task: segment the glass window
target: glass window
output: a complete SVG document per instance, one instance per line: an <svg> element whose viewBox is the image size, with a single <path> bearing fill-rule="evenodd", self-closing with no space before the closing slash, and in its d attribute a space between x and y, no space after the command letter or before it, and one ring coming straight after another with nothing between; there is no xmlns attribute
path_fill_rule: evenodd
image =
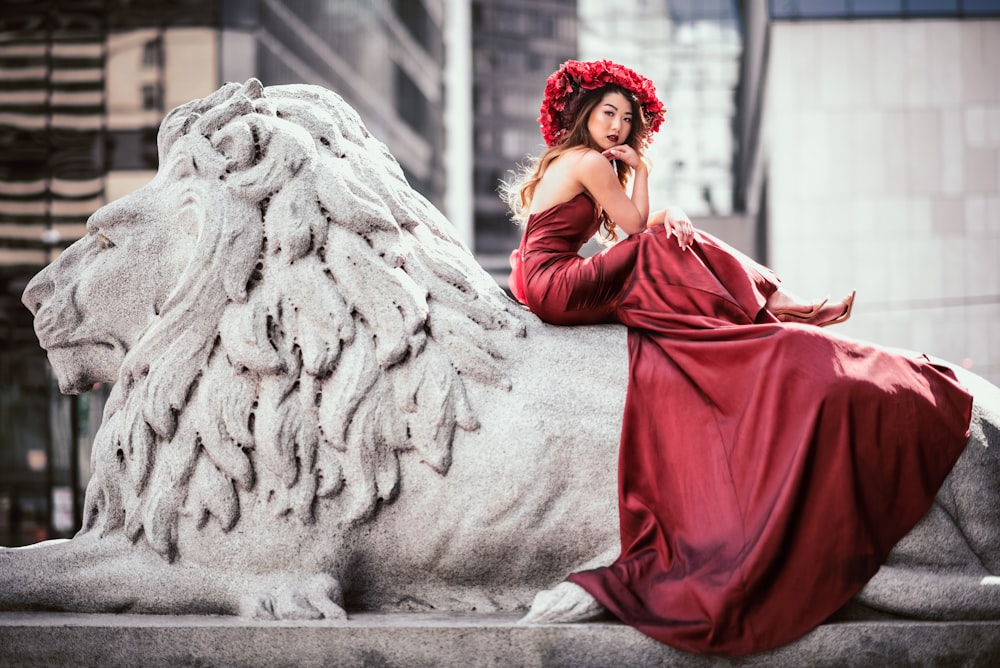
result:
<svg viewBox="0 0 1000 668"><path fill-rule="evenodd" d="M1000 15L1000 0L768 0L772 17L777 19L900 16L959 16L963 14L978 15Z"/></svg>
<svg viewBox="0 0 1000 668"><path fill-rule="evenodd" d="M526 54L527 66L530 71L538 71L542 69L545 62L543 58L537 53L529 50Z"/></svg>
<svg viewBox="0 0 1000 668"><path fill-rule="evenodd" d="M433 51L438 40L433 20L422 2L416 2L412 0L393 0L393 10L399 19L417 42L427 51Z"/></svg>
<svg viewBox="0 0 1000 668"><path fill-rule="evenodd" d="M160 110L160 86L157 84L146 84L142 86L142 108L145 110Z"/></svg>
<svg viewBox="0 0 1000 668"><path fill-rule="evenodd" d="M847 0L798 0L799 15L805 17L814 17L842 16L846 13L847 7Z"/></svg>
<svg viewBox="0 0 1000 668"><path fill-rule="evenodd" d="M473 90L473 104L475 112L480 115L490 115L494 113L494 106L493 102L492 89L488 87L484 89L479 86L475 86Z"/></svg>
<svg viewBox="0 0 1000 668"><path fill-rule="evenodd" d="M526 61L525 54L520 51L512 51L504 50L500 52L500 68L507 72L521 72L526 70Z"/></svg>
<svg viewBox="0 0 1000 668"><path fill-rule="evenodd" d="M972 14L1000 14L1000 0L964 0L962 9L967 13Z"/></svg>
<svg viewBox="0 0 1000 668"><path fill-rule="evenodd" d="M501 98L503 115L509 117L517 119L524 119L538 114L540 103L540 96L535 92L530 92L514 90L510 90L502 93Z"/></svg>
<svg viewBox="0 0 1000 668"><path fill-rule="evenodd" d="M105 173L105 161L104 146L99 132L81 132L64 129L54 129L50 132L51 150L48 157L49 176L69 180L88 180L100 178Z"/></svg>
<svg viewBox="0 0 1000 668"><path fill-rule="evenodd" d="M496 171L484 168L478 168L474 170L474 187L477 192L488 192L495 188L496 184L494 180L495 172Z"/></svg>
<svg viewBox="0 0 1000 668"><path fill-rule="evenodd" d="M540 141L538 132L533 129L529 131L511 128L502 131L501 135L502 153L505 158L515 162L522 159L527 155L538 152Z"/></svg>
<svg viewBox="0 0 1000 668"><path fill-rule="evenodd" d="M847 14L847 0L771 0L771 6L772 16L779 18L813 18L843 16Z"/></svg>
<svg viewBox="0 0 1000 668"><path fill-rule="evenodd" d="M554 37L556 31L555 24L555 17L550 14L542 14L534 16L531 22L534 25L535 33L540 36L548 38Z"/></svg>
<svg viewBox="0 0 1000 668"><path fill-rule="evenodd" d="M156 139L156 128L146 128L137 130L118 130L108 133L108 146L109 170L143 170L156 169L158 162Z"/></svg>
<svg viewBox="0 0 1000 668"><path fill-rule="evenodd" d="M563 41L575 39L577 32L577 20L575 16L568 16L556 18L555 33L554 37L558 40Z"/></svg>
<svg viewBox="0 0 1000 668"><path fill-rule="evenodd" d="M158 38L148 41L144 44L142 60L144 66L159 66L162 62L162 41Z"/></svg>
<svg viewBox="0 0 1000 668"><path fill-rule="evenodd" d="M485 129L483 130L479 130L476 134L476 150L484 152L492 152L494 148L493 134L492 130Z"/></svg>
<svg viewBox="0 0 1000 668"><path fill-rule="evenodd" d="M402 68L397 65L394 69L394 77L396 104L397 111L402 119L414 130L422 134L426 133L429 128L429 103L419 88Z"/></svg>
<svg viewBox="0 0 1000 668"><path fill-rule="evenodd" d="M907 9L910 14L955 14L958 9L958 0L907 0Z"/></svg>
<svg viewBox="0 0 1000 668"><path fill-rule="evenodd" d="M853 13L862 16L901 15L903 0L853 0Z"/></svg>

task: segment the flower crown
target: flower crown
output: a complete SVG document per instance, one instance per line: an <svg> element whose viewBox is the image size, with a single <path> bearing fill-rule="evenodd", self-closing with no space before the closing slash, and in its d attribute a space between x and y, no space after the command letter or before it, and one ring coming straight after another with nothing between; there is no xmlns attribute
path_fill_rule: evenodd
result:
<svg viewBox="0 0 1000 668"><path fill-rule="evenodd" d="M658 130L664 119L664 106L656 96L655 87L651 81L628 68L608 60L582 62L568 59L548 78L538 120L545 143L550 147L560 142L565 136L578 113L583 91L596 89L609 85L615 85L632 93L637 100L647 124L647 136L642 140L647 144L651 141L650 136Z"/></svg>

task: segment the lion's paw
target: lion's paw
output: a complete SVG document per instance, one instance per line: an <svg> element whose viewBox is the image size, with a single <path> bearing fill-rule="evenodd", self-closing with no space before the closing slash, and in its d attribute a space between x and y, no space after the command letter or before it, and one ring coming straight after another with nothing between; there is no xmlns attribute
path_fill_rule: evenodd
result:
<svg viewBox="0 0 1000 668"><path fill-rule="evenodd" d="M338 581L330 575L321 574L304 578L289 575L267 578L262 582L260 587L245 596L240 603L240 615L256 619L277 620L287 620L346 619L347 615L343 607L342 589Z"/></svg>
<svg viewBox="0 0 1000 668"><path fill-rule="evenodd" d="M583 588L571 582L562 582L553 589L541 591L536 595L529 611L519 622L520 624L543 623L568 623L589 621L604 617L607 610Z"/></svg>

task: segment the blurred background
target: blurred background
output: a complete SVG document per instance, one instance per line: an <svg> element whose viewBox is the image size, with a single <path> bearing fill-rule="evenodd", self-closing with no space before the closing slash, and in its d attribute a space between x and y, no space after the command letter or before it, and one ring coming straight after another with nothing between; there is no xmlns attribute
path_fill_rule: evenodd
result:
<svg viewBox="0 0 1000 668"><path fill-rule="evenodd" d="M507 256L520 237L497 196L497 186L527 155L542 151L536 119L545 78L566 59L612 58L652 78L667 108L667 121L651 147L653 208L680 204L697 224L775 268L788 287L804 296L840 298L857 288L855 314L838 332L948 359L1000 384L1000 0L505 0L3 0L0 20L0 545L15 546L77 531L92 442L109 388L105 384L78 398L60 395L20 297L28 280L82 234L92 211L148 182L157 168L155 139L159 121L174 106L207 94L225 82L257 77L266 85L307 82L338 90L397 158L411 184L444 211L485 268L506 288Z"/></svg>

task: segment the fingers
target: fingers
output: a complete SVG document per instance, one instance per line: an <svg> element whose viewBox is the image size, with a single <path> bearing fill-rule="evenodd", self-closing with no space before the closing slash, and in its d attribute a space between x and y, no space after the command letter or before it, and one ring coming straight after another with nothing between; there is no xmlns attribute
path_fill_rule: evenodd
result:
<svg viewBox="0 0 1000 668"><path fill-rule="evenodd" d="M609 160L622 160L631 167L635 168L638 157L634 150L630 147L626 145L619 145L603 151L602 154Z"/></svg>
<svg viewBox="0 0 1000 668"><path fill-rule="evenodd" d="M693 228L689 223L680 236L679 240L681 243L683 249L686 250L690 247L693 242L694 238Z"/></svg>
<svg viewBox="0 0 1000 668"><path fill-rule="evenodd" d="M624 160L623 152L617 149L613 148L607 150L602 153L609 161L619 160L618 159Z"/></svg>
<svg viewBox="0 0 1000 668"><path fill-rule="evenodd" d="M692 224L688 219L678 220L671 219L669 229L677 239L678 244L682 250L688 250L694 240L694 229Z"/></svg>

